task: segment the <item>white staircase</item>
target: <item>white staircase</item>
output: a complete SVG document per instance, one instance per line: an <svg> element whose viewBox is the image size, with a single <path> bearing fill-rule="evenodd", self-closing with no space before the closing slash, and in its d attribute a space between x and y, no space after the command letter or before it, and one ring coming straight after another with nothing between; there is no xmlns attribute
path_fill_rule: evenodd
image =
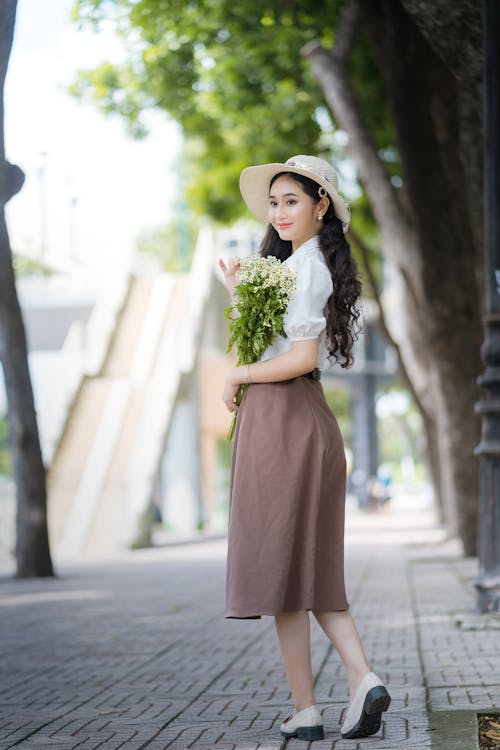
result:
<svg viewBox="0 0 500 750"><path fill-rule="evenodd" d="M103 554L130 546L136 538L141 519L152 497L182 378L194 368L204 309L214 276L215 246L211 232L207 230L201 232L191 270L187 273L132 278L124 303L99 372L83 379L70 411L49 472L49 528L52 546L56 554L77 555L82 553Z"/></svg>

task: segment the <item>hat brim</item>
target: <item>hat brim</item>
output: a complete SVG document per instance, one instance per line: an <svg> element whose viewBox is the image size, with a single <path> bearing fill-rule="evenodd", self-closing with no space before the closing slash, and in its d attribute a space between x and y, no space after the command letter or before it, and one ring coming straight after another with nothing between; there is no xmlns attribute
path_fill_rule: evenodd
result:
<svg viewBox="0 0 500 750"><path fill-rule="evenodd" d="M348 205L329 181L313 174L307 170L280 163L272 163L245 168L241 173L239 183L241 194L247 206L257 219L265 224L269 223L268 215L269 209L269 188L272 178L281 172L285 172L299 174L312 180L324 188L332 201L337 218L343 223L345 231L350 221L350 210Z"/></svg>

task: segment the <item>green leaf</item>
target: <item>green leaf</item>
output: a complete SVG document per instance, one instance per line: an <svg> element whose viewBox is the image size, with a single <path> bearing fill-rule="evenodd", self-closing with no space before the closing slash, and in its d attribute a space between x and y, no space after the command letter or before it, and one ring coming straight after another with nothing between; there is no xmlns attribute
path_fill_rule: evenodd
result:
<svg viewBox="0 0 500 750"><path fill-rule="evenodd" d="M71 93L98 105L104 113L123 117L132 135L139 138L147 131L143 115L150 107L162 110L181 124L186 137L188 193L189 206L199 214L208 214L218 222L227 223L247 213L238 191L238 178L242 169L250 164L284 160L294 153L334 154L332 136L320 127L319 110L326 111L323 95L300 51L303 45L316 38L328 46L334 37L341 0L329 0L313 5L305 0L293 0L284 4L270 4L261 0L243 0L236 4L229 0L182 2L178 0L79 0L74 7L75 21L98 29L102 23L115 24L125 49L125 62L119 66L105 62L93 70L79 71ZM385 101L385 91L366 40L360 35L352 59L352 72L363 107L380 151L397 159L388 163L391 173L400 172L394 135Z"/></svg>

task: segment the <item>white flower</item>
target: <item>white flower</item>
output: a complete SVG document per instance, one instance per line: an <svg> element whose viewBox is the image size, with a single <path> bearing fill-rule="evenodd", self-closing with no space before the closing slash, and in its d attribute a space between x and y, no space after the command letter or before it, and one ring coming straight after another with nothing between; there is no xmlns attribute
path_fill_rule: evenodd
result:
<svg viewBox="0 0 500 750"><path fill-rule="evenodd" d="M280 261L273 256L261 257L263 256L251 256L242 260L238 274L239 283L252 285L255 292L260 288L265 288L276 287L279 296L288 301L294 292L296 276L294 272Z"/></svg>

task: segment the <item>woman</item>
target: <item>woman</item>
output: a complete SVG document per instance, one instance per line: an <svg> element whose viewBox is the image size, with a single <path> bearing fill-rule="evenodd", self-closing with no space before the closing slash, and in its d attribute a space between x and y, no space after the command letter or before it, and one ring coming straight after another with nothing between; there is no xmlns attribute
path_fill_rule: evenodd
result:
<svg viewBox="0 0 500 750"><path fill-rule="evenodd" d="M309 611L313 614L341 657L347 672L350 703L341 731L343 738L358 738L373 734L380 729L382 712L388 709L391 698L379 678L370 669L346 598L344 580L345 453L338 425L324 398L319 374L332 360L349 367L359 314L356 305L362 286L344 234L351 218L349 208L338 192L337 174L326 161L312 156L294 156L285 163L249 167L242 172L240 186L244 200L256 217L269 225L260 250L262 256L275 255L296 272L296 290L285 315L284 326L287 337L277 336L259 362L230 369L222 397L229 411L236 411L235 396L240 383L249 384L237 414L231 473L231 495L228 552L226 618L257 618L265 614L274 616L287 677L296 711L281 724L282 736L310 740L323 739L323 722L315 702L311 667ZM231 294L235 293L239 263L218 261Z"/></svg>

